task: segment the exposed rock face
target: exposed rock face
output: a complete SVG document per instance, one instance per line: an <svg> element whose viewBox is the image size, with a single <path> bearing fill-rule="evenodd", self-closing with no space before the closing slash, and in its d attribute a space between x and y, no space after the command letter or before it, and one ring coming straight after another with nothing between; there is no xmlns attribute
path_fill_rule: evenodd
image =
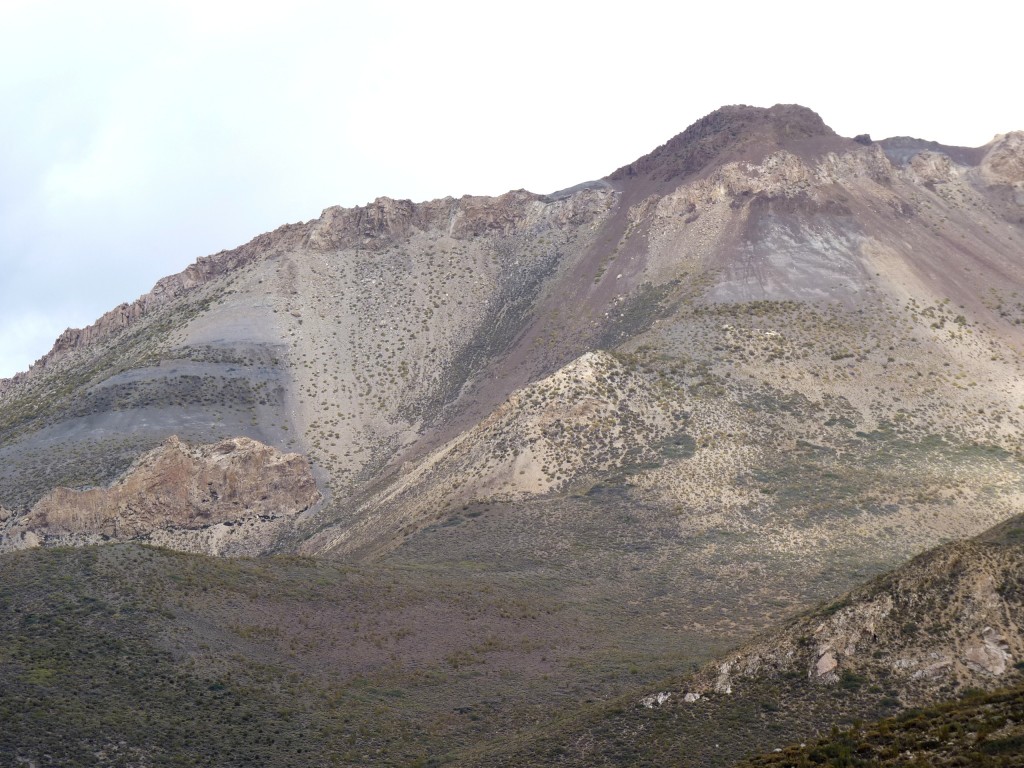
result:
<svg viewBox="0 0 1024 768"><path fill-rule="evenodd" d="M1009 649L1009 645L1003 636L991 627L985 627L978 639L966 647L964 654L964 662L973 669L996 676L1004 674L1008 664L1012 659Z"/></svg>
<svg viewBox="0 0 1024 768"><path fill-rule="evenodd" d="M837 668L838 664L832 651L827 649L818 660L815 666L814 672L817 677L822 677L831 674Z"/></svg>
<svg viewBox="0 0 1024 768"><path fill-rule="evenodd" d="M947 546L921 556L889 576L851 594L823 612L735 654L703 673L703 690L732 691L750 681L798 672L813 685L833 685L845 674L860 679L898 681L906 699L916 704L934 700L939 688L993 687L1024 654L1024 604L1020 587L1024 580L1024 551L1009 538L1010 545L980 541Z"/></svg>
<svg viewBox="0 0 1024 768"><path fill-rule="evenodd" d="M338 207L327 208L316 222L311 222L310 243L318 249L325 250L350 247L357 247L377 250L404 239L417 230L442 229L455 239L463 239L488 233L507 235L515 231L527 218L532 204L541 199L539 195L520 190L492 198L466 196L460 199L448 198L417 204L407 200L398 200L382 197L367 205L349 209Z"/></svg>
<svg viewBox="0 0 1024 768"><path fill-rule="evenodd" d="M121 478L108 487L83 490L58 488L42 498L27 514L10 520L0 546L11 548L38 545L90 543L94 541L143 539L174 547L176 537L194 542L188 549L202 548L196 536L182 538L181 533L206 531L212 527L246 530L250 533L260 524L291 519L316 504L320 497L307 460L298 454L285 454L249 438L236 438L193 448L173 436L158 448L141 456Z"/></svg>
<svg viewBox="0 0 1024 768"><path fill-rule="evenodd" d="M1024 131L1015 131L998 137L991 143L989 152L986 154L981 166L983 177L991 184L1015 185L1024 184Z"/></svg>
<svg viewBox="0 0 1024 768"><path fill-rule="evenodd" d="M948 155L942 153L930 151L924 151L911 157L906 173L909 177L924 184L946 183L954 180L962 171L961 167L956 166Z"/></svg>

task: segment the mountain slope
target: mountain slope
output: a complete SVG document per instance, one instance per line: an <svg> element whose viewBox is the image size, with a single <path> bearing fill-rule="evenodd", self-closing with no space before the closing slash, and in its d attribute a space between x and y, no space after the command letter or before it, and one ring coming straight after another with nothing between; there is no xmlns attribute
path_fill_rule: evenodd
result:
<svg viewBox="0 0 1024 768"><path fill-rule="evenodd" d="M69 331L33 370L0 384L0 507L5 530L23 530L44 498L92 496L173 436L193 446L247 438L306 458L322 501L256 537L254 548L222 547L219 535L155 531L148 540L206 553L292 552L314 557L321 567L366 569L367 578L425 579L424 605L456 593L486 613L491 589L503 595L495 630L458 622L467 644L431 635L432 670L415 711L461 710L426 740L443 745L449 724L465 749L485 738L466 711L493 725L512 717L524 730L590 698L595 704L700 663L939 544L971 536L1019 513L1024 499L1024 191L1024 133L1005 134L976 150L841 138L804 107L724 107L624 170L550 195L522 192L417 203L383 198L356 209L333 209L203 260L82 331ZM470 661L525 657L524 667L550 676L510 708L495 703L503 668ZM400 634L415 629L427 608L390 619L386 602L372 599L363 614ZM381 689L405 689L415 673L402 666L403 644L380 674ZM527 623L513 648L488 642L518 616ZM773 720L756 695L736 694L754 710L731 710L738 719ZM308 675L329 663L288 635ZM943 651L960 660L971 642L987 648L984 634L964 636ZM198 558L195 599L220 567ZM849 711L870 711L882 697L850 698ZM790 733L817 719L795 707ZM446 653L464 670L449 681ZM255 649L228 644L241 659Z"/></svg>
<svg viewBox="0 0 1024 768"><path fill-rule="evenodd" d="M600 181L550 198L524 193L417 204L383 199L358 210L328 209L318 220L286 228L200 262L84 331L69 331L33 371L3 385L3 503L24 509L55 485L107 482L140 453L174 433L200 443L240 434L312 455L322 488L345 502L334 507L343 527L353 521L349 500L368 502L408 467L487 418L514 392L597 350L653 348L661 358L698 361L719 377L772 386L819 402L826 395L845 400L859 412L858 427L909 418L916 433L962 431L968 438L1019 451L1021 317L1021 221L1003 216L1022 182L1020 134L1007 134L985 149L978 166L961 165L931 149L893 166L881 147L839 138L809 109L724 107L646 157ZM766 327L750 326L751 313L773 313Z"/></svg>
<svg viewBox="0 0 1024 768"><path fill-rule="evenodd" d="M790 622L690 676L666 681L648 696L628 699L567 720L515 751L476 755L467 765L623 765L628 764L729 765L745 754L792 741L808 741L838 725L951 699L976 690L1019 685L1024 652L1024 554L1021 516L977 539L941 547L917 557L908 564Z"/></svg>

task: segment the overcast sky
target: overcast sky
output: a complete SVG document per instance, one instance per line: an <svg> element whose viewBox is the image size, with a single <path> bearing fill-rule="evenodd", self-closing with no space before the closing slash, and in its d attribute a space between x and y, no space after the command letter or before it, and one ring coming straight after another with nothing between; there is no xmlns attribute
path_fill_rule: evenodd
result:
<svg viewBox="0 0 1024 768"><path fill-rule="evenodd" d="M329 205L359 206L381 195L419 200L522 188L544 193L604 175L659 145L721 104L801 103L816 110L840 134L906 135L977 147L999 132L1024 128L1021 88L1021 3L976 1L947 17L936 4L893 1L676 3L451 2L158 2L0 0L0 377L28 368L65 328L87 325L105 311L148 291L156 280L207 254L231 248L284 223L314 218Z"/></svg>

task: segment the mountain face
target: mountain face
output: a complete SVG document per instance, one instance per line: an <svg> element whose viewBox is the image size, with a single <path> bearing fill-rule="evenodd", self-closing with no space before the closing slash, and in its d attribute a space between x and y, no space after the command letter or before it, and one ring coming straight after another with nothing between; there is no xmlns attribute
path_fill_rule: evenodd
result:
<svg viewBox="0 0 1024 768"><path fill-rule="evenodd" d="M420 511L392 508L412 482L450 484L452 491L422 489L443 508L479 501L542 498L593 483L637 457L656 463L675 434L701 449L639 474L644 496L690 510L711 508L728 517L793 512L794 503L776 504L759 481L780 461L810 451L811 461L856 466L872 460L880 441L858 435L888 435L923 460L910 475L920 497L953 496L926 544L952 532L969 533L1008 514L1000 499L1016 495L1016 463L998 459L1020 452L1022 261L1023 134L1007 134L974 153L903 139L867 145L837 136L814 112L793 106L724 108L702 119L659 149L601 180L546 197L517 191L492 199L464 197L420 204L382 199L360 209L327 209L318 220L282 228L238 249L205 258L84 330L68 331L32 370L2 384L0 503L24 511L56 486L107 484L141 454L173 435L198 443L242 435L310 456L327 503L311 548L391 548L395 530L371 523L382 515L418 529L425 522ZM606 462L574 457L525 422L548 421L569 436L594 425L585 409L561 407L582 397L603 413L613 449ZM866 491L848 499L867 525L906 521L906 487ZM653 431L634 421L628 394L653 389L676 415ZM624 391L603 376L596 391L585 355L621 356L635 381ZM498 460L507 430L557 445L565 467L538 453L504 453L518 468ZM938 465L963 450L980 452L971 469L979 482L944 482ZM983 487L1000 488L990 516L978 521L956 500ZM493 458L437 481L440 458L466 451ZM694 490L677 487L695 464L715 476ZM535 400L544 387L560 389L559 400ZM488 419L509 427L486 431Z"/></svg>
<svg viewBox="0 0 1024 768"><path fill-rule="evenodd" d="M411 722L442 704L459 715L433 723L429 742L473 750L487 739L479 724L522 724L516 739L560 709L555 701L598 702L691 668L938 545L978 534L1020 513L1024 496L1024 133L1001 134L983 148L956 148L911 138L840 138L810 109L722 107L649 154L603 178L544 196L524 191L417 203L383 198L354 209L335 208L201 260L84 329L67 331L32 369L0 384L0 549L43 548L9 555L43 570L65 554L49 545L132 541L215 555L296 554L336 568L357 568L409 591L400 617L381 599L360 602L386 655L331 685L408 690ZM907 681L937 652L957 674L949 693L1002 663L1011 671L1021 651L1011 627L980 615L941 648L885 645L881 664L905 660ZM758 664L802 676L822 663L821 690L842 690L844 669L861 676L859 644L836 630L790 647L792 660L757 651ZM232 629L250 624L198 594L182 596L198 626L215 626L228 655L258 651L297 675L285 651ZM505 679L546 675L498 700L483 681L434 684L463 662ZM399 651L428 647L432 671L414 684ZM491 617L494 642L459 645L475 613ZM444 604L451 624L420 630L421 605ZM307 675L344 660L323 647L299 665ZM866 617L880 626L911 609L896 597ZM734 657L726 685L740 690L751 657ZM105 555L121 575L138 552L130 547ZM234 566L222 563L193 566L219 584ZM258 630L303 643L285 620ZM168 569L201 562L161 559ZM899 702L916 701L909 681Z"/></svg>

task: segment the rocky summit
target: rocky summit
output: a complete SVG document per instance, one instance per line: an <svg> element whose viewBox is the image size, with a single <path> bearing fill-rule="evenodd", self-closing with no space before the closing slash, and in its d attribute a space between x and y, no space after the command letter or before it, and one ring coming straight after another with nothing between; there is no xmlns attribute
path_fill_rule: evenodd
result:
<svg viewBox="0 0 1024 768"><path fill-rule="evenodd" d="M644 756L723 766L770 741L808 738L848 719L897 714L971 689L1017 685L1021 659L1018 538L984 533L1024 512L1024 132L1001 133L982 148L953 147L911 137L844 138L808 108L792 105L722 107L661 146L603 177L547 194L522 191L420 202L379 198L363 207L327 210L202 259L84 329L68 329L30 370L0 383L0 559L19 576L2 604L36 616L40 586L64 592L69 615L90 616L90 600L141 611L129 629L120 607L103 620L158 656L145 656L151 668L182 690L242 695L277 742L253 753L263 764L631 764ZM216 762L216 755L250 753L233 725L205 747L156 744L157 732L124 728L118 742L85 725L67 748L162 765L174 755ZM102 621L87 648L76 638L54 647L58 618L5 626L9 645L58 655L107 647ZM56 669L47 655L18 657L17 707L50 695L51 710L69 717L78 699L65 687L31 689L32 669ZM225 699L196 694L197 710L234 722ZM715 730L684 704L713 701L716 722L750 726ZM55 563L80 574L83 586L69 591L55 576ZM36 761L40 753L5 741L0 755ZM159 732L171 742L191 721L170 718ZM258 712L292 712L283 732ZM659 733L655 752L643 752L644 733ZM785 718L766 703L785 693Z"/></svg>

